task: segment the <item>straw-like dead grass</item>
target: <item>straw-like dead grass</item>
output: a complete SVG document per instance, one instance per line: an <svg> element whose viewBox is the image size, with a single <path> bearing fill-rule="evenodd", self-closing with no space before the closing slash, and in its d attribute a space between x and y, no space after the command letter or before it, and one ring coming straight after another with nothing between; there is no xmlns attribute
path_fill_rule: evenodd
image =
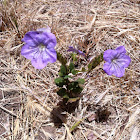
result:
<svg viewBox="0 0 140 140"><path fill-rule="evenodd" d="M0 139L6 140L9 139L15 140L22 139L50 140L48 139L62 140L66 139L71 140L93 140L97 139L108 140L137 140L140 136L140 121L139 117L140 111L140 93L139 84L140 66L139 62L140 48L140 0L101 0L103 1L95 0L91 1L85 0L73 0L69 1L61 0L35 0L26 1L14 0L3 0L0 4L0 88ZM87 58L94 57L109 48L116 48L117 46L124 45L127 51L127 54L131 57L132 61L130 65L126 70L125 76L120 79L112 76L110 77L102 71L103 62L87 76L85 72L78 77L85 77L86 81L84 91L78 107L73 113L62 112L63 115L54 114L58 117L63 120L61 117L67 116L67 122L60 127L56 128L51 117L51 112L57 105L60 100L56 93L57 88L54 83L54 80L57 76L60 64L59 62L47 65L47 67L42 70L35 70L28 60L19 54L22 44L21 39L27 31L47 26L47 25L51 27L53 33L56 35L58 44L55 49L67 57L67 47L71 45L76 47L86 53ZM76 130L74 130L71 134L70 129L77 121L81 121ZM104 110L104 109L112 114L108 116L104 113L98 112L99 109ZM95 112L97 115L97 111L99 116L95 120ZM88 62L85 59L83 64Z"/></svg>

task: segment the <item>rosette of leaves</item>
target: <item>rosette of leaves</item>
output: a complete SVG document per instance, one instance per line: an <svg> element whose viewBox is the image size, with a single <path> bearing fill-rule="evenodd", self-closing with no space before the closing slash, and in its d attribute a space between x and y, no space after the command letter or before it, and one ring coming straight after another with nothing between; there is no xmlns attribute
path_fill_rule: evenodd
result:
<svg viewBox="0 0 140 140"><path fill-rule="evenodd" d="M64 58L63 59L61 54L61 57L59 54L59 59L57 59L61 62L61 66L58 75L59 73L59 77L55 79L55 84L59 87L57 93L58 95L64 99L65 99L69 102L74 102L78 100L79 100L80 96L80 92L81 93L83 89L82 84L84 84L85 80L83 79L73 80L73 78L70 74L74 76L78 73L78 70L75 69L75 66L73 62L72 62L68 65L66 65L66 62Z"/></svg>

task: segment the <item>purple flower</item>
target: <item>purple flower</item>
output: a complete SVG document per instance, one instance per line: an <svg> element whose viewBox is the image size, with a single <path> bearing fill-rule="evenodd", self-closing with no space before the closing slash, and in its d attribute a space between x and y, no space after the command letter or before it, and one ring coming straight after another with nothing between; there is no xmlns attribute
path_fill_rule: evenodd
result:
<svg viewBox="0 0 140 140"><path fill-rule="evenodd" d="M124 46L120 46L118 47L114 50L109 49L105 51L103 57L105 61L108 61L104 64L103 69L108 75L112 75L112 74L116 76L117 77L121 77L123 76L125 72L125 68L128 67L131 61L130 57L126 55L125 56L126 51Z"/></svg>
<svg viewBox="0 0 140 140"><path fill-rule="evenodd" d="M76 49L71 46L70 46L68 50L66 50L70 52L71 51L77 53L77 54L85 56L85 54L81 51Z"/></svg>
<svg viewBox="0 0 140 140"><path fill-rule="evenodd" d="M57 54L54 48L55 47L57 43L55 35L51 33L49 26L48 28L43 28L39 29L36 31L31 31L27 32L22 40L26 44L22 47L21 51L21 55L22 55L26 58L31 60L32 65L37 69L43 69L50 61L50 63L54 63L57 59Z"/></svg>

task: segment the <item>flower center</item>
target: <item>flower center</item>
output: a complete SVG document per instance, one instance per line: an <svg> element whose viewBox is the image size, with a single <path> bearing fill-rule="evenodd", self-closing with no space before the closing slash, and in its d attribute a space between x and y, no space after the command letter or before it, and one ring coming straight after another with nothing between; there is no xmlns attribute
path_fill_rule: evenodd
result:
<svg viewBox="0 0 140 140"><path fill-rule="evenodd" d="M116 63L116 59L112 59L112 62L115 63Z"/></svg>
<svg viewBox="0 0 140 140"><path fill-rule="evenodd" d="M43 45L45 44L40 44L39 46L39 50L40 52L45 50L46 46Z"/></svg>
<svg viewBox="0 0 140 140"><path fill-rule="evenodd" d="M115 59L112 59L112 63L118 66L119 66L118 63L117 58L113 58Z"/></svg>

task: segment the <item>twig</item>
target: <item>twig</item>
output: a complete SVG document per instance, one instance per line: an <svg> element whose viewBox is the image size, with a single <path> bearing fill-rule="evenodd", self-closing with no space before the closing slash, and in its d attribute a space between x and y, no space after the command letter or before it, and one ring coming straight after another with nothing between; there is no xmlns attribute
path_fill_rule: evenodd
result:
<svg viewBox="0 0 140 140"><path fill-rule="evenodd" d="M18 118L18 116L4 107L1 105L0 104L0 108L9 114L17 118Z"/></svg>

